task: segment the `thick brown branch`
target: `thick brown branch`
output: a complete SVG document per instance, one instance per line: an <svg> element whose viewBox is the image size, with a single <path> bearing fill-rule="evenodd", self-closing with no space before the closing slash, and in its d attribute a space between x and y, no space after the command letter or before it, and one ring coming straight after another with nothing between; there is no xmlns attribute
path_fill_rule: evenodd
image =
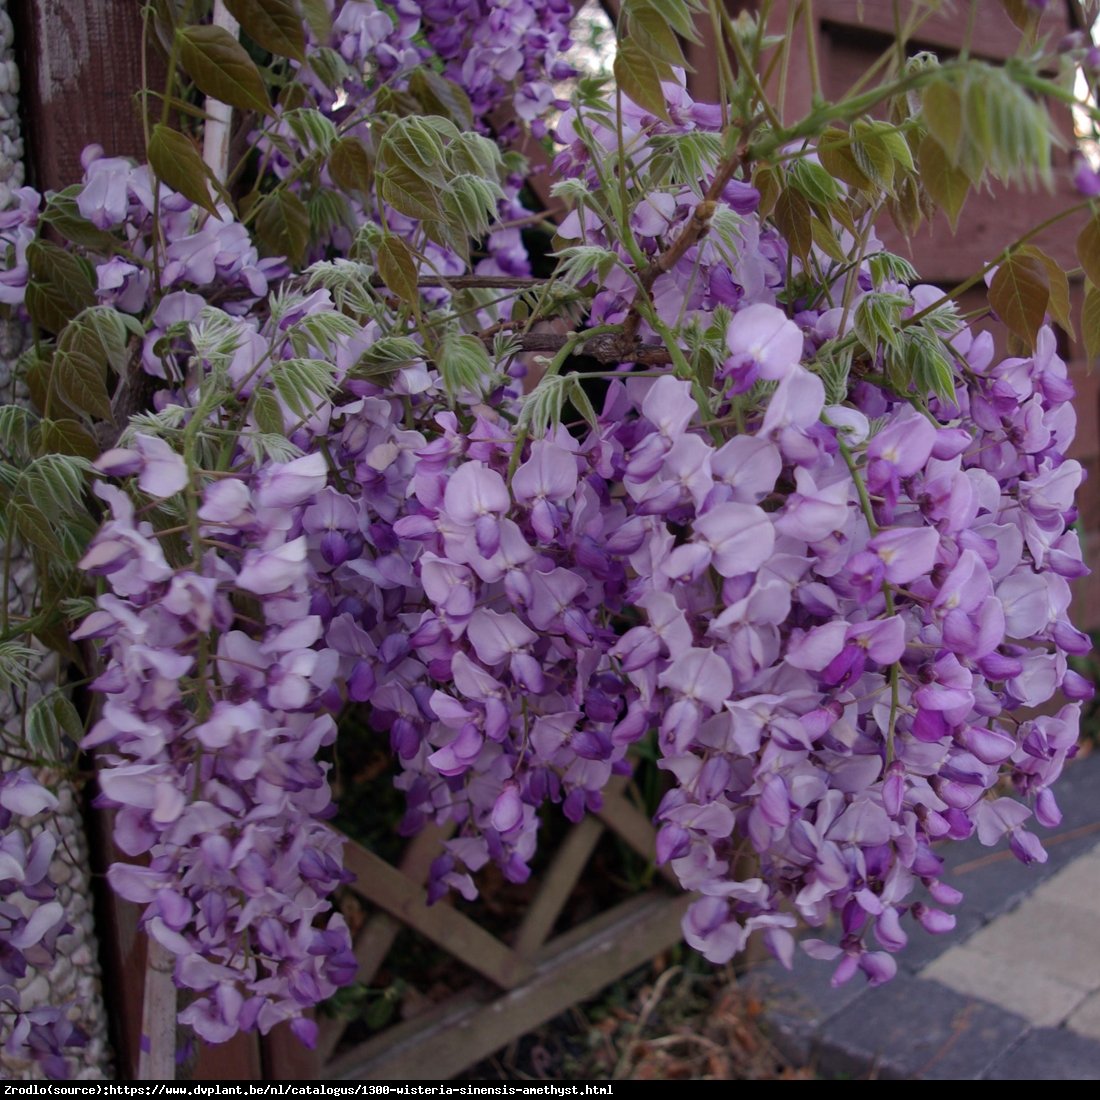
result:
<svg viewBox="0 0 1100 1100"><path fill-rule="evenodd" d="M671 357L663 344L649 344L633 341L625 341L621 336L614 334L604 334L594 337L583 344L577 354L586 355L604 364L638 363L646 365L664 365L671 362ZM514 336L512 342L521 352L556 352L566 345L570 337L553 333L532 333ZM492 337L482 337L486 344L491 345Z"/></svg>
<svg viewBox="0 0 1100 1100"><path fill-rule="evenodd" d="M464 276L422 277L417 280L417 286L426 289L438 288L455 290L477 288L508 289L527 289L545 285L546 279L526 277L478 275L462 275ZM370 280L371 287L385 287L384 283L380 277L374 275Z"/></svg>

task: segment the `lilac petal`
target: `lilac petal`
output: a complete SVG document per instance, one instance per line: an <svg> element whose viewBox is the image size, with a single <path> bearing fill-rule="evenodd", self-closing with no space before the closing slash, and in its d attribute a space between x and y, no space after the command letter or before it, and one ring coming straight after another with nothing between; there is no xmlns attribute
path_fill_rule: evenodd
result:
<svg viewBox="0 0 1100 1100"><path fill-rule="evenodd" d="M478 609L472 616L467 628L467 634L480 660L487 665L499 664L513 654L521 651L536 641L538 636L531 630L514 614L510 612L503 614L486 609Z"/></svg>
<svg viewBox="0 0 1100 1100"><path fill-rule="evenodd" d="M530 458L516 470L511 483L513 493L517 502L527 503L538 499L560 501L572 496L577 487L577 469L576 460L572 454L556 444L543 440L538 440L532 445Z"/></svg>
<svg viewBox="0 0 1100 1100"><path fill-rule="evenodd" d="M804 342L801 330L778 307L758 302L736 313L727 330L726 341L729 352L739 360L738 365L750 362L756 364L759 378L777 381L783 379L799 364L803 354Z"/></svg>
<svg viewBox="0 0 1100 1100"><path fill-rule="evenodd" d="M897 584L906 584L931 572L940 540L938 532L932 528L896 528L880 532L867 545L884 563L886 581Z"/></svg>
<svg viewBox="0 0 1100 1100"><path fill-rule="evenodd" d="M510 498L503 479L500 474L477 461L463 463L448 481L444 493L444 508L457 522L473 525L480 516L498 515L506 511L510 504Z"/></svg>
<svg viewBox="0 0 1100 1100"><path fill-rule="evenodd" d="M135 437L135 448L144 462L138 478L138 487L152 497L165 498L183 490L189 482L188 470L183 458L178 454L162 439L138 433Z"/></svg>
<svg viewBox="0 0 1100 1100"><path fill-rule="evenodd" d="M733 577L756 570L768 560L774 547L775 530L768 515L759 506L732 502L718 505L698 518L693 525L695 538L709 547L714 556L715 567L724 577Z"/></svg>
<svg viewBox="0 0 1100 1100"><path fill-rule="evenodd" d="M660 675L658 682L661 687L668 688L684 699L696 700L705 703L713 711L719 711L733 690L733 677L729 665L712 650L693 647L678 655L670 666Z"/></svg>

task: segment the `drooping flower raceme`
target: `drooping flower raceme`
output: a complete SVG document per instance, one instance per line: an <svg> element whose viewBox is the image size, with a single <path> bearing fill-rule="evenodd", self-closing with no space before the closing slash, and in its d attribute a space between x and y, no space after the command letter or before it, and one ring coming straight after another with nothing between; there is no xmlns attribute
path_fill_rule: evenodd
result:
<svg viewBox="0 0 1100 1100"><path fill-rule="evenodd" d="M116 842L128 860L109 869L112 888L143 907L145 929L175 958L175 981L193 994L181 1018L209 1042L288 1019L307 1042L315 1030L303 1013L355 976L347 928L330 897L345 880L327 773L341 710L360 705L393 752L409 835L431 820L455 829L432 868L427 895L476 895L475 873L492 861L511 882L527 878L548 804L574 822L599 809L610 778L630 774L645 741L668 779L656 817L658 857L696 897L683 923L686 940L716 963L733 958L755 931L789 965L797 922L824 931L803 949L835 964L834 979L888 980L912 922L942 933L959 893L941 881L941 839L1004 840L1025 862L1046 858L1034 827L1058 823L1053 785L1075 748L1079 704L1092 690L1066 663L1089 643L1068 621L1069 581L1083 573L1072 498L1083 471L1067 454L1074 432L1072 388L1047 326L1029 356L996 360L991 337L971 332L936 291L900 277L871 233L851 270L815 244L807 259L792 254L745 173L721 168L722 111L666 81L667 120L622 97L622 116L575 107L558 121L560 187L578 202L558 227L570 308L588 324L630 334L607 369L582 380L509 344L531 303L460 299L440 276L530 274L518 228L495 228L474 264L434 226L361 191L346 207L359 219L352 259L321 254L350 248L348 226L323 225L305 273L260 254L226 206L213 219L130 162L89 154L78 211L120 245L112 255L91 252L100 302L148 319L140 354L145 371L164 382L155 404L96 464L105 519L80 562L102 591L75 637L99 647L99 714L83 745L98 752L100 803L115 808ZM360 117L381 90L400 96L431 49L469 97L477 124L510 92L522 119L548 108L570 5L423 4L338 3L327 42L338 84L301 70L321 112L368 145L373 133ZM949 334L949 385L894 384L881 348L857 355L860 309L887 302L902 333ZM644 166L687 139L700 156L701 179L666 178L634 199L626 233L599 203L601 158L623 147ZM39 198L29 191L0 227L13 257L2 292L21 302ZM309 144L285 113L257 140L273 177L293 185ZM378 278L380 240L429 279L420 314ZM487 188L500 220L524 222L517 177ZM440 118L433 132L448 156L475 156L479 140ZM533 414L562 382L573 387L559 417ZM1060 691L1067 701L1055 715L1031 716ZM455 348L482 373L454 370Z"/></svg>

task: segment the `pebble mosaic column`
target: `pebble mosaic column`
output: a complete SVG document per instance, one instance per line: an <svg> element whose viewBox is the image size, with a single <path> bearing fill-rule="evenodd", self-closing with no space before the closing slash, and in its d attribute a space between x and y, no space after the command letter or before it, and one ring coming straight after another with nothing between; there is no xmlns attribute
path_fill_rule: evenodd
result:
<svg viewBox="0 0 1100 1100"><path fill-rule="evenodd" d="M73 1080L102 1080L110 1074L110 1062L102 984L92 908L88 847L77 792L68 784L58 786L44 777L59 799L59 808L46 825L26 826L28 845L34 833L45 826L59 831L59 841L50 877L57 883L57 899L64 907L74 931L61 938L51 967L38 970L31 968L17 984L24 1008L42 1005L70 1005L70 1018L79 1023L90 1039L85 1047L69 1054ZM13 53L14 30L5 0L0 0L0 210L9 206L13 192L24 183L23 145L18 115L19 76ZM18 321L0 320L0 397L3 401L26 399L13 378L16 361L25 344L26 332ZM16 558L6 598L15 614L25 613L34 588L31 562ZM0 1033L0 1079L31 1080L43 1077L37 1066L5 1054ZM56 656L44 652L37 678L38 683L50 687L56 679ZM10 695L0 694L0 723L18 728L21 722ZM34 699L32 686L28 703Z"/></svg>

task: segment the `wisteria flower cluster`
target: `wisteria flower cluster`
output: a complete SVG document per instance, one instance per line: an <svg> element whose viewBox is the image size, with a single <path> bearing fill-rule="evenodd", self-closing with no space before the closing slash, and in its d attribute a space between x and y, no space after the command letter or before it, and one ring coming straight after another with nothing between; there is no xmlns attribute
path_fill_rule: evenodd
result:
<svg viewBox="0 0 1100 1100"><path fill-rule="evenodd" d="M42 817L57 806L57 798L42 786L27 767L0 774L0 875L0 1014L3 1025L3 1051L9 1065L36 1064L49 1076L62 1077L66 1071L66 1049L83 1045L87 1038L68 1018L63 1005L24 1007L16 982L25 977L28 967L51 961L59 938L72 929L48 875L57 845L55 833L42 827L27 845L25 830L11 827L14 821L28 823Z"/></svg>
<svg viewBox="0 0 1100 1100"><path fill-rule="evenodd" d="M617 97L587 81L555 124L557 195L573 207L556 228L556 279L537 281L519 228L521 173L484 134L504 100L539 134L564 68L571 4L345 2L310 24L282 72L313 106L276 105L254 138L270 188L243 214L161 171L90 150L70 208L25 189L0 223L10 256L0 295L50 327L33 290L44 263L38 220L72 226L95 279L81 313L57 328L56 372L40 385L43 422L73 402L66 372L91 331L120 376L128 354L158 390L91 468L104 520L76 556L99 596L71 637L97 649L96 714L81 746L96 753L100 804L115 809L114 891L143 907L143 924L192 998L179 1018L212 1043L287 1020L307 1043L317 1029L304 1013L355 977L356 961L332 892L346 882L327 771L342 712L362 706L393 752L409 835L430 821L455 827L431 871L428 898L477 895L476 872L492 861L510 881L524 882L548 811L579 822L650 741L667 778L655 854L696 897L684 921L685 939L715 963L734 958L754 931L790 966L799 922L821 932L802 948L835 964L834 979L889 980L910 926L946 932L960 894L941 880L940 840L1005 838L1022 861L1046 859L1034 827L1058 824L1054 783L1075 750L1079 705L1093 690L1067 663L1090 645L1068 620L1069 582L1085 572L1076 533L1073 391L1046 315L1059 321L1056 288L1040 254L1009 249L990 270L990 302L1021 345L1011 357L874 237L874 212L922 186L902 125L866 121L860 101L806 129L766 127L750 81L724 106L695 102L641 2L627 7ZM987 167L952 163L919 93L987 95L924 58L887 85L925 159L976 184ZM48 856L11 853L11 880L35 898ZM61 913L12 926L11 943L36 949L57 932ZM1035 281L1039 310L1011 312L999 288L1007 277ZM1041 109L1024 90L980 70L1025 120ZM762 48L762 29L749 20L723 31L735 52ZM401 107L418 96L441 106L424 118ZM17 774L0 791L3 807L30 781ZM1021 160L991 145L988 170ZM1042 136L1020 138L1043 168ZM341 217L323 217L331 193L341 192Z"/></svg>

